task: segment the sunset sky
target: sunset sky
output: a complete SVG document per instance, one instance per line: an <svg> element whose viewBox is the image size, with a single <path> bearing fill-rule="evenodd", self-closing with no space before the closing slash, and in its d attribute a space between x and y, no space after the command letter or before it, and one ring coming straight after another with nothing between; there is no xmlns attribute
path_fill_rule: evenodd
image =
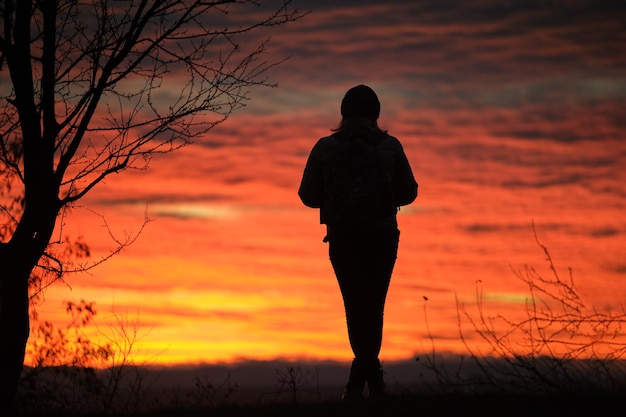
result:
<svg viewBox="0 0 626 417"><path fill-rule="evenodd" d="M60 324L67 321L62 301L95 300L98 311L92 333L105 332L119 314L140 322L139 358L162 365L252 359L297 358L351 360L341 299L329 261L317 212L302 205L296 193L310 148L339 123L339 104L347 88L364 83L375 89L381 102L380 126L402 142L419 185L419 199L399 212L401 235L399 257L389 293L381 359L405 359L432 348L462 353L456 299L474 311L477 287L482 289L486 315L524 318L528 290L515 274L529 264L547 278L552 276L532 229L550 251L561 278L572 276L588 308L619 312L626 299L626 43L624 6L612 1L506 1L295 1L299 10L312 12L300 21L270 30L269 58L290 58L269 74L279 87L251 90L251 100L224 123L186 148L154 159L149 170L116 175L88 194L64 221L63 235L84 236L95 261L115 247L102 220L120 237L139 232L146 212L151 220L133 245L91 272L73 276L47 291L39 315ZM466 325L471 345L482 342Z"/></svg>

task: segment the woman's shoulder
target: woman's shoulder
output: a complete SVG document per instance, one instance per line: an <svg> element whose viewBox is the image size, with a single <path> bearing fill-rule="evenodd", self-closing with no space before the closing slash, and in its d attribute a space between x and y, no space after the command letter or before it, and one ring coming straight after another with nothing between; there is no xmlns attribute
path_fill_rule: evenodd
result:
<svg viewBox="0 0 626 417"><path fill-rule="evenodd" d="M337 141L339 136L337 132L336 132L332 134L331 135L320 138L317 143L323 146L333 145L332 144Z"/></svg>
<svg viewBox="0 0 626 417"><path fill-rule="evenodd" d="M318 152L331 151L341 144L339 142L340 136L336 133L331 134L333 135L326 136L319 139L318 140L313 149Z"/></svg>
<svg viewBox="0 0 626 417"><path fill-rule="evenodd" d="M403 148L401 142L396 137L389 134L385 132L384 134L384 138L382 141L380 146L384 147L385 149L403 152Z"/></svg>

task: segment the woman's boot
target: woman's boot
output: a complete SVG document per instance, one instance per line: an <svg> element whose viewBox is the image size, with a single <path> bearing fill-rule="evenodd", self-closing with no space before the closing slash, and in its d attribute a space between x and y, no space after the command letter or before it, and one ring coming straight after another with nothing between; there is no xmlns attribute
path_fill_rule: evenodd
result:
<svg viewBox="0 0 626 417"><path fill-rule="evenodd" d="M366 369L363 363L359 360L355 358L353 361L351 366L349 379L346 385L344 392L342 396L342 400L358 400L363 398L363 390L365 385L366 379Z"/></svg>
<svg viewBox="0 0 626 417"><path fill-rule="evenodd" d="M368 364L366 374L366 379L368 386L369 398L374 399L378 399L386 397L386 387L384 381L382 366L377 358L373 360Z"/></svg>

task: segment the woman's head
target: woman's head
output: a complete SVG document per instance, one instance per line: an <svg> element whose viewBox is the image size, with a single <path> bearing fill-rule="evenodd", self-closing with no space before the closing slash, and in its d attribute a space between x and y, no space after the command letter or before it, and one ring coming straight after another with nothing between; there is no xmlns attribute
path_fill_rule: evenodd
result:
<svg viewBox="0 0 626 417"><path fill-rule="evenodd" d="M376 94L370 87L363 85L357 85L346 92L341 104L341 110L342 120L338 128L331 130L337 132L339 131L347 133L349 137L357 136L375 139L380 137L381 133L387 133L378 127L377 121L380 113L380 103Z"/></svg>
<svg viewBox="0 0 626 417"><path fill-rule="evenodd" d="M368 118L374 121L378 120L380 112L380 103L376 94L371 88L365 85L357 85L346 92L341 104L341 114L344 119L355 117L363 117Z"/></svg>

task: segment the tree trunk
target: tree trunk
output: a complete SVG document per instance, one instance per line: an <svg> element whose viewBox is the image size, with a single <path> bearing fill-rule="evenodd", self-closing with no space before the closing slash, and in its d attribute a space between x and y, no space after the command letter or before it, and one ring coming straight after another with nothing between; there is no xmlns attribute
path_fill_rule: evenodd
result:
<svg viewBox="0 0 626 417"><path fill-rule="evenodd" d="M24 361L25 351L30 329L29 324L29 312L28 281L33 265L28 266L14 244L3 244L0 248L0 353L0 415L7 415L15 407L15 398Z"/></svg>
<svg viewBox="0 0 626 417"><path fill-rule="evenodd" d="M55 187L41 187L42 183L36 183L30 187L27 181L26 196L29 197L29 190L34 195L27 201L23 214L9 243L0 244L0 389L0 415L4 416L15 407L15 399L24 362L26 346L30 334L29 311L29 279L33 270L46 250L54 229L59 208Z"/></svg>

